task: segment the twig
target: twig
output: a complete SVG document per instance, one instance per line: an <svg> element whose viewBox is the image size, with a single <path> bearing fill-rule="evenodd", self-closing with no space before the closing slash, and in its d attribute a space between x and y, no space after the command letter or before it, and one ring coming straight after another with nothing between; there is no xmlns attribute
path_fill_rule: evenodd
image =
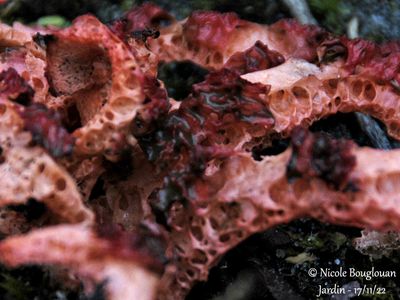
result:
<svg viewBox="0 0 400 300"><path fill-rule="evenodd" d="M357 17L352 17L348 24L347 29L347 34L349 38L353 39L358 37L359 35L358 29L359 25L359 22Z"/></svg>
<svg viewBox="0 0 400 300"><path fill-rule="evenodd" d="M391 149L392 146L386 135L384 131L374 119L368 115L356 111L355 115L358 123L362 130L368 137L370 141L375 148L384 149ZM359 37L359 23L357 17L352 17L347 26L347 35L353 39Z"/></svg>
<svg viewBox="0 0 400 300"><path fill-rule="evenodd" d="M307 3L305 0L282 0L282 1L288 8L293 16L302 23L305 24L318 24L316 20L311 13Z"/></svg>

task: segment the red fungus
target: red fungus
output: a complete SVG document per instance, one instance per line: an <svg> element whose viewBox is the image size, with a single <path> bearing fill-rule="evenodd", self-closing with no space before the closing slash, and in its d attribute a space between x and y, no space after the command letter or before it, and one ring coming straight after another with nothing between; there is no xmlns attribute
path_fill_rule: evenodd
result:
<svg viewBox="0 0 400 300"><path fill-rule="evenodd" d="M34 94L34 91L29 85L17 72L14 68L10 68L0 73L0 95L4 96L9 99L17 102L21 104L27 104L31 101Z"/></svg>
<svg viewBox="0 0 400 300"><path fill-rule="evenodd" d="M284 57L279 53L275 51L270 50L266 45L259 41L257 41L254 46L243 52L238 52L231 56L224 66L225 67L231 70L235 70L241 74L249 73L274 67L281 64L285 61Z"/></svg>
<svg viewBox="0 0 400 300"><path fill-rule="evenodd" d="M289 179L294 177L301 176L319 177L336 188L340 187L344 188L349 175L356 163L355 157L350 153L353 146L353 142L341 139L337 140L330 138L327 134L321 133L313 134L301 127L297 127L293 130L292 137L292 143L293 151L291 160L288 166L288 173Z"/></svg>
<svg viewBox="0 0 400 300"><path fill-rule="evenodd" d="M240 19L235 13L224 13L212 12L206 11L208 12L195 12L190 15L183 27L183 32L188 42L192 44L195 47L203 47L215 50L222 50L225 46L231 35L234 34L235 29L245 22Z"/></svg>
<svg viewBox="0 0 400 300"><path fill-rule="evenodd" d="M98 227L97 233L98 237L108 241L108 246L110 253L120 258L134 260L146 267L158 273L162 273L166 259L164 256L165 248L165 242L161 236L144 229L139 232L139 231L132 232L126 231L120 226L116 224L109 224Z"/></svg>
<svg viewBox="0 0 400 300"><path fill-rule="evenodd" d="M73 150L74 143L74 139L62 125L61 116L56 112L39 103L35 103L28 106L23 110L20 113L25 123L25 128L32 133L33 139L35 142L41 145L45 148L55 157L71 154Z"/></svg>
<svg viewBox="0 0 400 300"><path fill-rule="evenodd" d="M351 74L366 75L377 80L389 82L387 81L394 80L400 85L400 77L399 73L400 69L400 42L386 42L382 44L377 44L371 41L359 39L354 39L352 40L345 37L328 39L321 44L318 50L320 61L323 61L330 57L333 58L342 57L345 61L343 68L347 73Z"/></svg>
<svg viewBox="0 0 400 300"><path fill-rule="evenodd" d="M161 295L175 299L183 296L195 281L206 279L209 270L224 253L250 235L295 218L309 216L334 223L388 230L400 228L398 190L400 174L399 151L382 152L366 148L359 148L349 141L334 140L322 134L312 134L295 126L308 126L316 120L337 112L362 111L382 120L393 137L400 138L399 93L393 82L399 83L400 43L391 42L379 45L366 41L334 37L316 26L302 25L292 20L284 20L270 26L243 21L233 13L195 12L187 19L159 29L159 21L173 19L158 6L147 3L132 10L108 28L92 16L79 17L69 28L52 31L52 39L41 49L26 36L23 42L16 42L16 32L5 26L0 33L8 46L24 49L15 53L16 66L41 57L46 60L47 77L55 93L48 93L45 75L29 79L36 91L35 99L61 110L76 106L84 125L74 133L77 139L76 148L71 159L79 171L63 160L53 161L43 150L40 144L56 156L71 153L75 141L62 126L60 117L55 111L36 103L23 108L5 99L0 106L3 128L4 160L0 167L4 175L0 192L13 195L15 201L30 195L32 185L39 199L72 222L92 220L91 212L82 209L82 200L72 179L61 171L67 167L88 196L98 178L106 183L96 197L103 199L94 205L100 217L110 213L104 220L116 220L135 229L142 221L155 227L154 219L167 225L169 263L161 285L168 293ZM2 260L12 265L37 262L63 265L97 282L106 279L131 289L110 289L113 299L144 299L135 293L146 283L148 298L153 299L158 276L136 276L143 281L131 286L132 270L144 275L142 266L161 272L164 249L152 234L124 231L115 227L104 228L96 233L86 227L59 226L0 243ZM158 62L188 59L212 71L204 82L194 85L190 96L171 107L162 84L156 78ZM21 95L32 98L30 88L14 69L0 73L0 94L17 101ZM120 168L114 163L103 169L102 155L116 162L136 144L132 131L151 160L156 162L152 168L143 168L144 162ZM292 131L292 146L276 156L267 156L256 162L248 152L255 146L268 146L272 139L290 135ZM37 181L32 170L41 175L36 178L48 180L58 194L49 193L43 196L43 181ZM31 147L29 134L23 133L24 124L39 146ZM16 68L23 78L28 78L30 68ZM27 177L18 175L26 164L31 164ZM64 175L54 177L54 165L65 163L57 172ZM127 180L108 174L114 172L129 176ZM143 154L137 147L131 157ZM41 35L34 39L44 46ZM13 126L19 130L10 133L8 129Z"/></svg>
<svg viewBox="0 0 400 300"><path fill-rule="evenodd" d="M173 17L167 12L158 6L154 4L147 2L140 6L135 7L130 10L120 19L114 22L110 25L110 29L118 36L123 40L128 36L135 32L139 32L151 28L158 28L161 21L172 21Z"/></svg>
<svg viewBox="0 0 400 300"><path fill-rule="evenodd" d="M273 36L275 42L279 44L279 49L284 49L288 56L296 58L300 58L308 61L312 61L316 60L317 56L316 48L329 34L322 28L312 25L307 25L301 24L295 20L291 19L286 20L281 20L270 26L269 29Z"/></svg>

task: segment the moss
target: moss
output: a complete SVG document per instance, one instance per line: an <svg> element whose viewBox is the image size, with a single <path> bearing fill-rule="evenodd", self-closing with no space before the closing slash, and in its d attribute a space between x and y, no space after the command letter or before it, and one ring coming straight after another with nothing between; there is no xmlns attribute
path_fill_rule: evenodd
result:
<svg viewBox="0 0 400 300"><path fill-rule="evenodd" d="M350 12L348 6L341 0L331 0L327 1L323 0L309 0L308 2L310 6L311 11L317 18L320 23L331 31L338 34L343 34L346 32L347 20Z"/></svg>
<svg viewBox="0 0 400 300"><path fill-rule="evenodd" d="M84 300L81 288L76 291L71 291L64 288L58 283L53 280L48 272L38 267L28 267L13 269L11 270L4 267L0 266L0 294L2 300L25 300L29 299L42 300Z"/></svg>
<svg viewBox="0 0 400 300"><path fill-rule="evenodd" d="M64 18L70 21L82 14L88 13L92 13L99 17L102 21L107 22L122 15L123 12L122 7L123 4L125 9L130 3L128 1L120 0L112 1L114 0L10 0L6 3L0 6L0 21L11 23L15 21L20 21L24 23L31 23L44 16L51 16L56 15Z"/></svg>
<svg viewBox="0 0 400 300"><path fill-rule="evenodd" d="M317 259L316 258L316 257L311 254L310 256L310 254L306 252L302 252L295 256L290 256L285 258L286 262L294 264L302 264L306 262L311 262Z"/></svg>
<svg viewBox="0 0 400 300"><path fill-rule="evenodd" d="M10 274L4 273L2 273L1 276L0 284L0 288L4 290L4 294L6 298L18 300L23 300L27 299L29 294L31 294L33 290L31 286L29 286L29 282L27 282L23 283L22 281L15 277Z"/></svg>
<svg viewBox="0 0 400 300"><path fill-rule="evenodd" d="M64 17L56 15L49 15L51 16L46 16L42 17L37 20L37 24L43 26L48 26L50 25L58 27L65 27L70 25L70 21L69 23Z"/></svg>

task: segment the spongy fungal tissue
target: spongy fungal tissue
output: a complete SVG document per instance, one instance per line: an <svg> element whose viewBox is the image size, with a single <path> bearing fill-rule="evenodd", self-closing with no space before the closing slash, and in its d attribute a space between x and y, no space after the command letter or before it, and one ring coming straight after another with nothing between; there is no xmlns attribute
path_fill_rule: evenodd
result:
<svg viewBox="0 0 400 300"><path fill-rule="evenodd" d="M400 42L377 44L363 40L336 36L314 25L302 25L293 20L283 20L268 26L241 20L235 13L194 12L184 20L177 20L160 8L149 3L131 9L120 19L106 25L91 15L80 16L68 28L0 24L0 233L5 237L0 243L0 262L10 267L34 264L67 270L82 282L87 293L91 294L98 285L103 285L106 299L115 300L138 299L183 299L196 282L207 280L209 270L231 249L251 235L301 217L310 217L333 224L355 226L366 230L355 246L377 245L377 231L400 231L400 150L380 150L358 146L354 141L334 138L326 133L313 133L307 129L316 121L337 113L362 112L380 120L393 140L400 139ZM164 83L157 78L157 66L171 61L190 61L208 71L203 82L193 84L190 95L178 102L168 96ZM254 159L253 150L268 148L279 139L289 139L289 146L278 154ZM46 207L39 219L32 220L12 208L37 202Z"/></svg>

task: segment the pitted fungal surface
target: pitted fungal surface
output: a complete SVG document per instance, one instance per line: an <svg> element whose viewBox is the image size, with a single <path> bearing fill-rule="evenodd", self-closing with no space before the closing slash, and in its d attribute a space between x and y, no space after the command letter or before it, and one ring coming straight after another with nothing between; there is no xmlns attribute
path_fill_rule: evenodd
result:
<svg viewBox="0 0 400 300"><path fill-rule="evenodd" d="M0 261L11 267L34 264L64 267L82 281L89 295L97 285L104 285L106 298L112 300L143 299L183 299L196 282L206 280L210 270L226 252L251 235L301 217L311 217L328 223L365 228L363 236L355 242L357 249L373 256L380 250L375 241L383 239L387 245L383 255L399 247L396 233L377 233L400 230L400 150L386 151L357 146L352 140L335 139L325 133L311 133L307 128L319 120L338 113L361 112L380 120L393 140L400 140L400 45L396 41L379 45L369 41L336 36L316 26L302 25L293 20L282 20L269 26L242 20L234 13L194 12L184 20L176 20L161 8L148 3L128 11L122 18L107 25L90 15L80 16L67 28L29 27L18 23L0 26L0 232L6 238L0 242ZM198 65L208 71L203 81L192 85L190 94L178 102L168 96L164 83L156 77L159 64L187 61ZM39 202L44 214L34 220L13 208ZM278 151L262 152L281 142L287 146ZM256 152L276 154L251 156Z"/></svg>

